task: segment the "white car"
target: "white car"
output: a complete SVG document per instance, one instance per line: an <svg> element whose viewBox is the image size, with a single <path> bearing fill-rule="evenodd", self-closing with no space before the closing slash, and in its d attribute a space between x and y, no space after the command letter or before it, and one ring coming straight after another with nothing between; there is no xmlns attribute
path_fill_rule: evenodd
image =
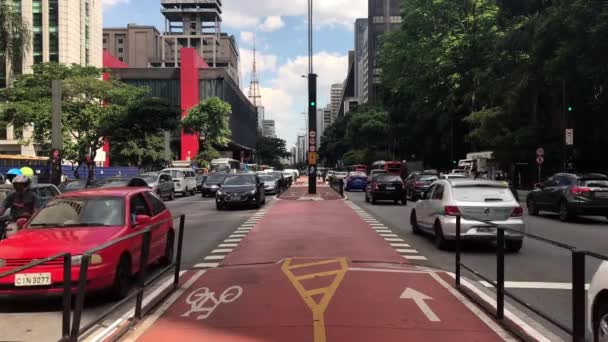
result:
<svg viewBox="0 0 608 342"><path fill-rule="evenodd" d="M587 324L588 336L593 336L587 340L598 342L604 342L608 341L608 262L605 261L601 263L591 282L590 287L587 293L588 298L587 303Z"/></svg>
<svg viewBox="0 0 608 342"><path fill-rule="evenodd" d="M496 225L515 230L525 232L525 227L523 219L523 210L505 183L487 180L469 179L436 180L423 195L423 199L417 202L411 213L410 223L414 233L427 232L435 236L435 245L440 249L448 249L456 237L456 227L457 217L461 216L461 239L466 240L479 240L493 242L496 238L496 229L484 222L491 222ZM523 242L523 235L511 232L505 230L505 245L507 251L516 252L522 248Z"/></svg>
<svg viewBox="0 0 608 342"><path fill-rule="evenodd" d="M442 174L440 177L440 179L444 179L448 180L453 179L463 179L469 178L466 174L462 173L451 173L449 174Z"/></svg>
<svg viewBox="0 0 608 342"><path fill-rule="evenodd" d="M159 173L164 174L168 174L172 177L174 184L176 193L181 193L183 196L194 195L197 188L196 176L193 170L188 168L166 168Z"/></svg>

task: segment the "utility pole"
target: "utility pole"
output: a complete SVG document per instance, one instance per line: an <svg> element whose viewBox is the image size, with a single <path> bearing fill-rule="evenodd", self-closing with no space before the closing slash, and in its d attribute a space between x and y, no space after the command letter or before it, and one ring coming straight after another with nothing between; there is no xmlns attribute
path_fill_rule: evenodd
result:
<svg viewBox="0 0 608 342"><path fill-rule="evenodd" d="M304 139L308 139L308 164L309 194L316 194L317 162L317 153L318 149L317 144L317 122L316 118L317 106L317 75L314 74L313 65L313 0L308 0L308 34L309 62L308 85L309 96L308 111L308 136Z"/></svg>
<svg viewBox="0 0 608 342"><path fill-rule="evenodd" d="M51 140L52 144L52 148L50 176L50 182L55 185L59 185L61 183L62 169L62 124L61 120L62 104L62 97L61 80L53 80L51 85L52 89L52 135Z"/></svg>

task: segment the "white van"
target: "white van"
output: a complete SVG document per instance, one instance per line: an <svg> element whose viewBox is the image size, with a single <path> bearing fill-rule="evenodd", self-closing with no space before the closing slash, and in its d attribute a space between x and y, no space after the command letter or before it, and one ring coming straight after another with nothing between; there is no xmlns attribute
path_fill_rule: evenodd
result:
<svg viewBox="0 0 608 342"><path fill-rule="evenodd" d="M194 195L197 187L196 177L195 173L192 169L188 168L168 168L161 171L161 173L165 174L169 174L172 178L174 183L175 189L175 193L181 193L183 196Z"/></svg>

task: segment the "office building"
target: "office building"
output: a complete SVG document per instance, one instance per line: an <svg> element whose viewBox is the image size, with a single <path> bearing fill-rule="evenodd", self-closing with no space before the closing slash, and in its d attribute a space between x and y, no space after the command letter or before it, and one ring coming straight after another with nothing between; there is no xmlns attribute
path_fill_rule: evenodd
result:
<svg viewBox="0 0 608 342"><path fill-rule="evenodd" d="M343 85L342 83L339 83L331 85L330 102L331 109L333 118L332 121L333 122L337 116L339 111L342 98Z"/></svg>
<svg viewBox="0 0 608 342"><path fill-rule="evenodd" d="M366 103L368 100L368 91L369 87L368 82L368 39L369 35L368 30L368 19L357 19L355 22L355 54L354 67L355 97L359 99L362 103Z"/></svg>
<svg viewBox="0 0 608 342"><path fill-rule="evenodd" d="M276 133L275 120L263 120L263 136L266 137L272 138L276 138Z"/></svg>
<svg viewBox="0 0 608 342"><path fill-rule="evenodd" d="M263 136L264 130L265 110L265 107L263 106L258 106L257 109L258 129L259 129Z"/></svg>
<svg viewBox="0 0 608 342"><path fill-rule="evenodd" d="M367 99L364 103L370 102L374 103L381 98L380 89L380 78L382 70L377 66L377 56L381 41L381 36L385 33L396 30L400 27L401 21L400 6L401 0L368 0L368 47L367 56L368 54L367 69L368 79L366 83L368 88L367 93Z"/></svg>
<svg viewBox="0 0 608 342"><path fill-rule="evenodd" d="M298 135L297 142L297 153L298 151L297 163L307 163L307 159L306 157L307 153L306 140L306 136L304 135Z"/></svg>
<svg viewBox="0 0 608 342"><path fill-rule="evenodd" d="M119 60L127 64L132 68L145 68L150 67L151 63L159 59L160 55L161 33L153 26L143 26L135 24L128 24L127 28L103 28L103 49L107 51Z"/></svg>
<svg viewBox="0 0 608 342"><path fill-rule="evenodd" d="M34 64L49 62L56 62L69 65L74 64L102 67L102 0L12 0L14 11L20 13L27 24L31 29L32 41L17 69L19 73L30 73ZM24 127L22 135L9 126L0 130L0 152L4 154L20 154L30 156L36 155L35 146L31 144L27 145L20 145L19 140L26 140L32 137L31 127ZM6 87L12 77L9 64L3 61L0 65L0 88Z"/></svg>

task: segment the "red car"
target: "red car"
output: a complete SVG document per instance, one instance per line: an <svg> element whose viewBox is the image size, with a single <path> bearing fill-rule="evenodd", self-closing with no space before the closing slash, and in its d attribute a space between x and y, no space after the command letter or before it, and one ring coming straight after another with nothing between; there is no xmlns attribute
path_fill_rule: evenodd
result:
<svg viewBox="0 0 608 342"><path fill-rule="evenodd" d="M140 188L109 188L71 192L58 197L39 210L27 223L20 222L23 226L22 230L7 239L0 241L0 274L27 264L36 259L42 259L58 254L68 252L72 254L72 290L76 291L82 254L101 245L143 230L158 222L166 222L152 232L149 263L162 262L171 262L173 257L175 236L171 214L162 201L148 189ZM93 254L88 270L87 291L109 289L113 298L121 298L127 295L130 289L133 277L139 270L143 234L116 244ZM0 278L0 295L61 294L63 284L63 259L57 259L43 265L26 270L18 274Z"/></svg>

